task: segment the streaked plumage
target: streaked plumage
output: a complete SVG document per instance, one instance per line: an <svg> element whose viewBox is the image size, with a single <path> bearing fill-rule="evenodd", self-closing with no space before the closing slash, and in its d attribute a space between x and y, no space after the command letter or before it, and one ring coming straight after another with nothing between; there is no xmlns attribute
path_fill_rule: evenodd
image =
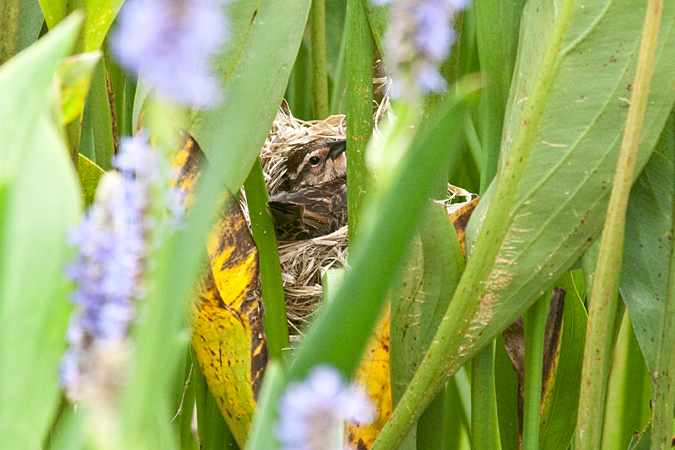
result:
<svg viewBox="0 0 675 450"><path fill-rule="evenodd" d="M292 149L287 156L285 178L281 185L281 190L270 198L268 209L274 221L277 238L284 241L300 240L312 238L331 233L347 223L346 157L344 153L346 145L346 141L331 141L327 139L318 139L306 144Z"/></svg>

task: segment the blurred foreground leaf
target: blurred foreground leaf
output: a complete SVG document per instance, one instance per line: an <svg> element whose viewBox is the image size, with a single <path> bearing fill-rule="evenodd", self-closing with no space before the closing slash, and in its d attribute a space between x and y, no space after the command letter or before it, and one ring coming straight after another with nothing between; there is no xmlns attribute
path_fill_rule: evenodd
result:
<svg viewBox="0 0 675 450"><path fill-rule="evenodd" d="M251 169L268 134L285 90L307 20L310 4L310 0L293 0L282 2L267 0L257 1L243 0L229 4L228 15L233 28L231 40L226 53L217 59L215 66L225 92L225 101L212 111L195 111L191 126L186 127L200 144L205 153L214 164L222 169L222 178L231 192L236 192L243 183ZM229 163L221 164L226 159Z"/></svg>
<svg viewBox="0 0 675 450"><path fill-rule="evenodd" d="M67 258L66 229L76 223L81 209L81 195L76 176L63 141L49 115L50 104L47 100L52 78L60 60L68 53L77 35L82 17L74 15L38 42L2 66L0 70L0 152L0 441L6 449L39 448L47 432L60 397L57 369L66 344L64 337L71 305L66 300L69 284L64 280L63 265Z"/></svg>

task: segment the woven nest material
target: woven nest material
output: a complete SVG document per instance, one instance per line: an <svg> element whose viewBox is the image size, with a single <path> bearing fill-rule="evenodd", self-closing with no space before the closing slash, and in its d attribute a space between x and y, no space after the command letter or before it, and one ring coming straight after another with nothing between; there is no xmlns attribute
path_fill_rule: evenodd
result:
<svg viewBox="0 0 675 450"><path fill-rule="evenodd" d="M327 269L346 266L348 237L347 225L332 233L309 240L279 243L279 251L289 326L292 335L300 336L303 325L309 321L321 305L322 293L321 279ZM261 151L261 160L269 195L276 193L283 178L285 168L283 162L287 152L292 147L306 143L318 138L328 138L332 140L345 139L345 115L335 115L321 121L304 121L294 118L285 102L277 114L271 131ZM475 196L463 189L448 184L448 198L442 202L449 214L471 200ZM376 121L383 116L388 108L388 104L377 108ZM458 197L462 197L464 201L457 203Z"/></svg>
<svg viewBox="0 0 675 450"><path fill-rule="evenodd" d="M301 334L301 328L318 309L322 295L321 277L326 270L333 267L341 267L346 264L347 254L347 226L330 234L307 240L280 243L279 251L289 324L293 334ZM272 129L262 149L260 154L269 194L273 195L277 192L285 171L283 162L289 149L319 138L327 138L333 140L345 139L345 115L333 115L324 120L305 122L294 117L285 103L280 109L273 123Z"/></svg>

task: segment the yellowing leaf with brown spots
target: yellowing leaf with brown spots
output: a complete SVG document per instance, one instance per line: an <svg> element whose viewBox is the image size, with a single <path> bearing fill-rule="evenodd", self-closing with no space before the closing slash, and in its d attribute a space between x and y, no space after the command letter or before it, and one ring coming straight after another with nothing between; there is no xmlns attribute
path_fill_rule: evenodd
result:
<svg viewBox="0 0 675 450"><path fill-rule="evenodd" d="M202 372L228 426L240 448L244 448L268 356L263 326L263 307L259 278L258 251L238 203L230 194L223 203L222 214L207 242L209 266L200 282L194 304L194 329L192 341ZM180 177L177 184L192 193L199 177L200 167L205 161L202 151L191 137L184 148L173 158L180 166Z"/></svg>

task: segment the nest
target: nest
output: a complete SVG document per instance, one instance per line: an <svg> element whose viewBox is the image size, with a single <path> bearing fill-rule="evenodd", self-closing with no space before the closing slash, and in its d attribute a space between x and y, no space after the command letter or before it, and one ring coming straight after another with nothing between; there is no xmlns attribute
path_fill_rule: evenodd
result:
<svg viewBox="0 0 675 450"><path fill-rule="evenodd" d="M320 307L323 291L321 279L327 269L346 266L348 237L347 226L345 226L330 234L307 240L280 243L279 252L289 325L292 335L300 336L303 325L307 323ZM335 115L321 121L303 121L293 117L287 104L283 103L273 123L272 129L261 151L261 160L269 195L273 195L277 192L282 181L285 169L283 162L287 152L292 147L306 143L318 138L327 138L333 140L346 139L345 115ZM462 189L448 184L448 198L443 201L449 214L470 201L474 195ZM389 107L386 96L375 110L375 123L386 114ZM375 127L375 135L380 135ZM464 200L458 204L460 197Z"/></svg>
<svg viewBox="0 0 675 450"><path fill-rule="evenodd" d="M279 252L289 325L295 334L302 334L300 329L318 309L323 292L321 281L324 272L329 268L345 266L347 258L347 227L345 226L330 234L307 240L280 243ZM277 192L285 171L283 162L288 148L307 143L318 138L328 138L334 140L345 139L345 115L333 115L324 120L307 122L294 118L285 102L277 114L271 131L262 149L260 155L269 195L273 195Z"/></svg>

